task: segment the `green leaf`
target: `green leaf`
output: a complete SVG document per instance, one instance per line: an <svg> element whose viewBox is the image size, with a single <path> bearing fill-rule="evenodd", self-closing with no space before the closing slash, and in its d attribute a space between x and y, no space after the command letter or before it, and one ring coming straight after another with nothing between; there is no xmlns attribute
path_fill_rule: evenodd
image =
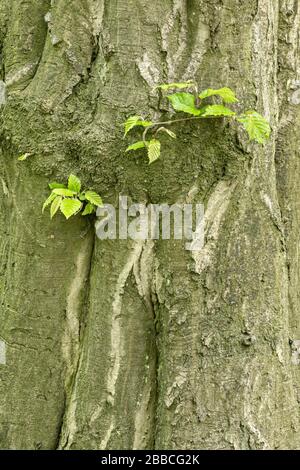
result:
<svg viewBox="0 0 300 470"><path fill-rule="evenodd" d="M51 220L57 212L63 200L64 199L60 196L56 196L51 205L50 210L50 212Z"/></svg>
<svg viewBox="0 0 300 470"><path fill-rule="evenodd" d="M202 108L201 109L201 117L216 116L214 117L230 116L234 116L236 113L230 109L222 105L208 105Z"/></svg>
<svg viewBox="0 0 300 470"><path fill-rule="evenodd" d="M137 150L141 148L144 148L145 146L145 145L144 141L138 141L127 147L126 152L133 150Z"/></svg>
<svg viewBox="0 0 300 470"><path fill-rule="evenodd" d="M176 139L176 134L170 130L164 127L160 127L157 131L158 132L164 132L168 134L171 138Z"/></svg>
<svg viewBox="0 0 300 470"><path fill-rule="evenodd" d="M195 82L191 81L187 81L187 82L176 83L162 84L155 87L155 88L159 88L164 91L175 88L182 89L187 88L193 86L195 86Z"/></svg>
<svg viewBox="0 0 300 470"><path fill-rule="evenodd" d="M102 200L100 196L100 195L93 191L87 191L85 194L86 199L93 204L97 206L102 206L103 204Z"/></svg>
<svg viewBox="0 0 300 470"><path fill-rule="evenodd" d="M53 182L48 185L50 189L65 188L67 187L63 184L55 182Z"/></svg>
<svg viewBox="0 0 300 470"><path fill-rule="evenodd" d="M57 195L67 197L71 197L75 195L76 195L76 191L70 190L71 189L61 188L55 188L57 189L53 189L53 193L55 193Z"/></svg>
<svg viewBox="0 0 300 470"><path fill-rule="evenodd" d="M238 117L237 120L242 123L249 136L250 140L254 140L262 144L270 137L271 129L269 124L267 120L260 114L253 110L249 110L244 114Z"/></svg>
<svg viewBox="0 0 300 470"><path fill-rule="evenodd" d="M89 215L95 212L96 210L95 204L94 206L93 204L89 202L85 207L84 210L81 215L84 216Z"/></svg>
<svg viewBox="0 0 300 470"><path fill-rule="evenodd" d="M42 209L42 213L43 213L45 209L57 196L56 194L52 193L51 193L49 197L46 200L43 205Z"/></svg>
<svg viewBox="0 0 300 470"><path fill-rule="evenodd" d="M220 96L225 103L233 103L238 102L238 100L235 95L235 94L230 88L224 87L225 88L216 89L212 89L210 88L203 91L199 94L199 99L204 99L211 96Z"/></svg>
<svg viewBox="0 0 300 470"><path fill-rule="evenodd" d="M129 131L136 126L140 126L147 127L152 125L152 122L143 120L140 116L130 116L124 124L125 131L124 136L126 136Z"/></svg>
<svg viewBox="0 0 300 470"><path fill-rule="evenodd" d="M81 183L78 177L72 174L71 174L68 179L68 189L76 192L76 193L80 192L81 187Z"/></svg>
<svg viewBox="0 0 300 470"><path fill-rule="evenodd" d="M148 146L148 151L149 165L158 159L159 159L160 155L161 144L159 140L155 139L151 139Z"/></svg>
<svg viewBox="0 0 300 470"><path fill-rule="evenodd" d="M176 93L167 96L173 107L176 111L181 111L197 116L201 114L201 110L197 109L195 106L195 98L193 94L189 93L181 92L183 93Z"/></svg>
<svg viewBox="0 0 300 470"><path fill-rule="evenodd" d="M60 205L60 209L64 216L68 219L72 216L79 212L82 206L82 204L78 199L74 199L66 198L68 199L63 199Z"/></svg>
<svg viewBox="0 0 300 470"><path fill-rule="evenodd" d="M20 156L18 158L19 161L24 161L30 156L32 155L30 153L26 153L24 154L23 154Z"/></svg>

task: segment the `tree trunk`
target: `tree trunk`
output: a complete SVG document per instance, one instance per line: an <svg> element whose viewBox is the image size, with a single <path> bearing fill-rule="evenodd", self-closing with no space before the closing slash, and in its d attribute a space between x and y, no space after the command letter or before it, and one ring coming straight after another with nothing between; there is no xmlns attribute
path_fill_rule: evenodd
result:
<svg viewBox="0 0 300 470"><path fill-rule="evenodd" d="M0 365L0 448L27 449L300 449L300 338L299 253L300 207L298 203L300 178L299 61L300 13L298 0L171 0L147 2L143 0L44 0L0 0L0 102L1 106L0 215L1 250L0 273L0 339L6 343L6 364ZM66 222L61 215L51 220L40 212L49 181L65 181L70 173L77 174L85 185L98 191L106 202L116 204L119 193L128 195L133 201L152 203L190 201L206 203L206 244L200 252L187 252L181 240L144 241L101 240L95 237L93 224L78 216ZM272 137L265 146L250 144L237 126L220 121L176 124L177 144L165 142L161 160L149 166L146 158L125 155L121 123L131 114L160 118L161 111L155 84L195 78L200 88L230 86L240 98L239 110L255 108L271 121ZM31 156L22 163L16 158L27 151Z"/></svg>

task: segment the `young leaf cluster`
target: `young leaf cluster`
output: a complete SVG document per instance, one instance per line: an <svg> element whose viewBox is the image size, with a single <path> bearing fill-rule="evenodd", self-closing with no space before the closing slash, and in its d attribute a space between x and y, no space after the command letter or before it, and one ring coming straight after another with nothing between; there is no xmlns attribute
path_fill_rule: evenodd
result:
<svg viewBox="0 0 300 470"><path fill-rule="evenodd" d="M188 121L194 119L217 118L223 117L230 119L234 119L242 125L248 134L249 139L259 143L263 145L270 136L271 130L268 121L260 114L254 110L250 110L238 115L234 110L226 106L238 102L234 92L230 88L226 87L215 89L209 88L198 93L197 86L193 80L181 83L177 83L163 84L156 87L162 91L167 92L174 89L185 90L190 89L194 92L184 91L177 91L166 95L174 111L184 113L188 115L188 117L161 122L154 122L145 120L140 116L130 116L124 124L125 132L124 137L135 127L139 126L144 128L142 140L135 142L127 147L126 152L133 151L143 148L147 150L149 165L160 158L161 144L158 138L158 133L163 132L173 139L177 136L167 127L174 123ZM210 103L204 100L208 98L217 99L219 102ZM152 134L150 139L146 139L148 132Z"/></svg>
<svg viewBox="0 0 300 470"><path fill-rule="evenodd" d="M76 176L72 174L69 177L67 187L66 185L54 182L49 184L51 191L49 196L43 204L42 213L50 205L50 215L52 219L59 209L61 213L68 219L80 212L82 216L85 216L94 213L96 210L97 206L102 206L103 204L102 200L99 194L91 190L81 191L81 180Z"/></svg>

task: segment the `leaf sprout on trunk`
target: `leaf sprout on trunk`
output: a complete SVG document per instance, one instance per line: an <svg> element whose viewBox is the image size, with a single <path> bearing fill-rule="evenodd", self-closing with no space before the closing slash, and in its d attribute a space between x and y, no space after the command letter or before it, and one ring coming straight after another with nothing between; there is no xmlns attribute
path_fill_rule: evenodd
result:
<svg viewBox="0 0 300 470"><path fill-rule="evenodd" d="M68 185L66 185L54 182L49 184L51 191L49 196L43 204L42 213L50 204L50 215L52 219L59 209L66 219L79 213L83 216L89 215L95 213L98 206L102 206L103 204L102 200L99 194L91 190L81 191L81 181L76 175L71 174L68 179Z"/></svg>

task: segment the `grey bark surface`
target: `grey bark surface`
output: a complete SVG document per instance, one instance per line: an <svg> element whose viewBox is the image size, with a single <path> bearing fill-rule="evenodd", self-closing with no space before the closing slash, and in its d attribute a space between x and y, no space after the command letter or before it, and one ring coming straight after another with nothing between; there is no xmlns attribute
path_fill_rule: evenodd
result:
<svg viewBox="0 0 300 470"><path fill-rule="evenodd" d="M299 194L300 77L299 62L300 12L298 0L172 0L148 2L144 0L57 0L38 2L31 0L0 0L0 252L0 337L7 345L7 365L0 365L0 449L300 449L300 389L299 244L300 219ZM95 237L92 223L79 217L67 222L60 215L52 221L40 212L49 180L65 181L70 172L78 175L86 186L96 189L106 202L117 203L119 193L128 195L133 201L149 203L204 202L206 207L206 244L200 252L187 252L182 241L101 241ZM158 83L195 79L201 88L231 86L240 98L237 110L255 108L270 120L273 135L265 146L249 144L242 130L221 120L173 126L178 136L176 144L165 142L161 159L150 167L144 157L126 156L121 124L131 113L156 118L166 115L153 88ZM31 155L25 162L18 162L17 156L28 151Z"/></svg>

